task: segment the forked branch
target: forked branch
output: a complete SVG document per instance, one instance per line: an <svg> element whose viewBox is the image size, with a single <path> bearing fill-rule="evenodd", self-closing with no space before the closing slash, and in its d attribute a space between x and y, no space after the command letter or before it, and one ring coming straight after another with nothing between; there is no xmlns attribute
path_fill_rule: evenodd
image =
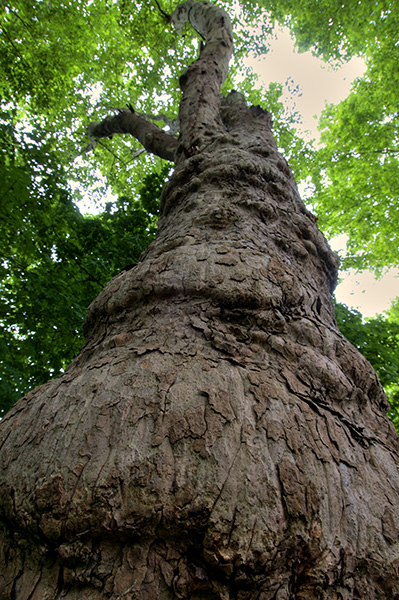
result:
<svg viewBox="0 0 399 600"><path fill-rule="evenodd" d="M199 58L190 65L180 80L183 95L180 107L180 140L164 131L132 109L124 109L100 122L90 124L87 132L94 145L96 139L111 136L115 134L131 134L140 142L147 151L167 160L175 161L178 145L183 152L178 153L181 157L189 156L199 150L212 133L223 127L220 116L220 89L228 73L228 65L233 49L231 22L226 12L222 9L207 2L199 2L195 0L188 0L177 7L171 16L171 21L178 33L187 20L206 42L202 48Z"/></svg>

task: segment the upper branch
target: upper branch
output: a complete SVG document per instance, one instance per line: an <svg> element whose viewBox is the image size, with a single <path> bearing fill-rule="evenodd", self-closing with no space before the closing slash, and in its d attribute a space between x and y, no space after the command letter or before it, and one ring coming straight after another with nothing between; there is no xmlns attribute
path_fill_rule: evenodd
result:
<svg viewBox="0 0 399 600"><path fill-rule="evenodd" d="M206 41L198 59L190 65L180 80L183 95L180 105L180 149L183 149L183 156L191 155L199 149L215 131L223 128L220 112L220 90L228 72L228 66L233 50L232 31L230 18L224 10L205 1L188 0L176 8L171 17L172 23L178 31L187 20ZM165 132L142 116L131 110L122 109L116 115L105 118L102 122L90 124L87 130L90 139L109 137L117 133L128 133L134 136L143 146L149 152L167 160L174 161L178 147L178 138Z"/></svg>
<svg viewBox="0 0 399 600"><path fill-rule="evenodd" d="M202 48L199 58L190 65L180 80L183 96L180 107L181 143L186 153L191 154L205 141L208 132L222 127L220 116L220 89L228 73L228 66L233 50L232 28L230 18L224 10L207 2L199 2L195 0L188 0L182 4L178 6L172 15L171 20L178 31L187 20L206 40L206 45Z"/></svg>
<svg viewBox="0 0 399 600"><path fill-rule="evenodd" d="M126 109L122 109L116 115L106 117L102 122L92 123L88 126L87 131L90 138L98 138L109 137L116 133L122 134L127 133L133 135L143 146L147 151L169 161L174 161L175 152L177 147L177 138L167 133L152 123L136 113Z"/></svg>

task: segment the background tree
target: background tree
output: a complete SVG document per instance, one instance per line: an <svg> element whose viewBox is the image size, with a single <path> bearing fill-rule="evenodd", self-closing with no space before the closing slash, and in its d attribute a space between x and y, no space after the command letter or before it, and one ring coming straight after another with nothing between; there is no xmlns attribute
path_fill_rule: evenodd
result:
<svg viewBox="0 0 399 600"><path fill-rule="evenodd" d="M184 598L199 599L346 598L388 599L398 596L396 511L399 503L398 438L386 414L387 402L373 369L336 328L331 292L336 282L338 262L299 196L294 179L271 134L271 115L258 105L248 106L240 92L219 95L233 48L230 20L222 8L189 0L174 11L171 22L178 27L188 19L206 40L198 58L181 77L180 138L154 127L153 122L127 108L90 126L92 139L129 131L159 155L174 158L175 169L163 190L158 235L134 267L116 276L91 304L85 321L86 345L61 378L53 380L22 398L1 422L2 471L0 508L4 535L0 560L0 598Z"/></svg>
<svg viewBox="0 0 399 600"><path fill-rule="evenodd" d="M380 272L385 266L398 266L398 244L397 201L399 193L399 150L397 141L399 121L396 98L399 23L392 1L370 1L338 4L332 1L297 4L291 0L272 2L271 13L289 25L295 33L298 44L302 49L312 48L321 56L343 61L357 54L363 57L367 67L364 76L356 81L349 96L337 106L331 106L325 109L321 124L323 148L317 152L310 169L311 177L316 189L312 202L316 209L325 232L331 235L344 232L349 235L348 254L345 260L345 267L370 268Z"/></svg>
<svg viewBox="0 0 399 600"><path fill-rule="evenodd" d="M140 254L154 236L158 209L157 197L164 180L163 173L146 176L136 198L121 198L106 205L104 212L94 216L83 217L72 201L63 175L46 143L37 147L31 140L32 134L19 141L17 133L10 124L2 126L3 145L10 148L10 155L5 155L2 165L3 194L0 209L0 233L2 241L0 340L2 363L0 385L2 414L22 395L37 385L44 383L52 376L58 376L75 356L83 345L82 323L88 306L107 281L124 267L137 261Z"/></svg>
<svg viewBox="0 0 399 600"><path fill-rule="evenodd" d="M399 366L398 362L399 352L399 320L398 303L396 300L386 316L379 315L374 318L369 318L364 322L360 312L341 304L336 304L336 313L337 323L341 331L370 362L376 370L389 399L391 408L389 413L397 429L399 425L398 416Z"/></svg>

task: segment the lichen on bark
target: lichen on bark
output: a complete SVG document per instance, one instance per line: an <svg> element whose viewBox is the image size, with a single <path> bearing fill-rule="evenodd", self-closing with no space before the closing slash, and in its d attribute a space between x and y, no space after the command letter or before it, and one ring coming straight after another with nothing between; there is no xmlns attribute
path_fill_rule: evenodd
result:
<svg viewBox="0 0 399 600"><path fill-rule="evenodd" d="M183 82L182 134L176 152L176 168L161 197L162 213L157 237L134 268L115 277L91 305L85 323L87 345L62 377L24 396L0 425L2 455L0 514L4 534L0 559L0 598L35 599L256 600L394 599L398 594L399 529L395 525L399 503L398 438L386 415L387 403L372 366L338 333L330 294L335 285L338 261L300 198L291 172L272 136L270 115L260 107L248 107L240 94L219 97L225 67L201 70L221 52L226 60L230 37L225 15L203 3L188 2L184 9L203 11L195 22L219 22L225 33L201 53L199 67L190 67ZM189 80L215 78L196 105Z"/></svg>

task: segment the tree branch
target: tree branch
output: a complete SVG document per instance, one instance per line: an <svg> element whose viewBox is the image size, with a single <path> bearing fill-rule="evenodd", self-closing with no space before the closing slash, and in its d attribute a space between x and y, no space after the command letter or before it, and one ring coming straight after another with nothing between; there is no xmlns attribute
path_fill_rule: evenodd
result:
<svg viewBox="0 0 399 600"><path fill-rule="evenodd" d="M174 161L175 152L177 148L177 138L167 133L141 116L131 110L122 109L116 115L107 117L101 122L91 123L87 129L87 133L91 140L98 138L111 137L115 134L130 134L138 140L147 151L169 161Z"/></svg>
<svg viewBox="0 0 399 600"><path fill-rule="evenodd" d="M180 83L183 95L180 107L180 119L181 133L179 142L180 154L183 158L190 156L200 149L204 142L208 143L210 135L213 135L224 128L220 115L220 90L228 72L229 61L233 51L232 31L230 18L224 10L210 3L188 0L178 6L171 17L171 21L178 32L187 20L206 42L205 46L202 46L199 58L191 64L180 79ZM143 146L149 152L167 160L174 161L178 147L178 139L162 130L129 107L131 110L119 110L118 114L108 117L99 123L91 123L86 131L92 142L85 150L94 149L96 139L111 136L117 133L127 133L133 135Z"/></svg>
<svg viewBox="0 0 399 600"><path fill-rule="evenodd" d="M199 58L189 66L187 70L180 79L183 96L180 106L181 146L187 156L196 152L204 142L209 141L209 134L223 128L220 116L220 89L228 73L228 66L233 50L232 28L230 18L224 10L210 3L189 0L178 6L170 19L178 32L187 20L206 40L206 44L202 48Z"/></svg>

